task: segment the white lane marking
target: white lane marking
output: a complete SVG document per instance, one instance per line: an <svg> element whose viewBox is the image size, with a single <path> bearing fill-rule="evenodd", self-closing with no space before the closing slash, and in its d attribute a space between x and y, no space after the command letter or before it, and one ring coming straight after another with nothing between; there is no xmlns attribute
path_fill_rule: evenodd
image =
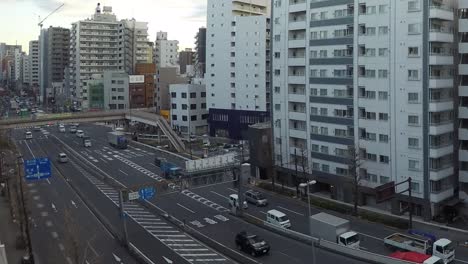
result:
<svg viewBox="0 0 468 264"><path fill-rule="evenodd" d="M380 241L384 241L382 240L384 239L380 238L370 235L363 233L360 232L359 234L364 236Z"/></svg>
<svg viewBox="0 0 468 264"><path fill-rule="evenodd" d="M56 211L57 213L57 209L55 205L55 204L52 203L51 206L55 213Z"/></svg>
<svg viewBox="0 0 468 264"><path fill-rule="evenodd" d="M58 246L61 251L65 251L63 250L65 249L63 244L59 243Z"/></svg>
<svg viewBox="0 0 468 264"><path fill-rule="evenodd" d="M71 204L76 208L78 208L76 204L73 200L71 200Z"/></svg>
<svg viewBox="0 0 468 264"><path fill-rule="evenodd" d="M55 239L59 238L58 237L58 233L54 231L52 233L51 231L51 236Z"/></svg>
<svg viewBox="0 0 468 264"><path fill-rule="evenodd" d="M464 263L468 263L468 261L458 260L460 259L455 259L455 261Z"/></svg>
<svg viewBox="0 0 468 264"><path fill-rule="evenodd" d="M220 194L214 191L210 191L210 192L219 196L225 199L228 199L228 197Z"/></svg>
<svg viewBox="0 0 468 264"><path fill-rule="evenodd" d="M169 264L172 264L173 262L173 261L169 259L164 256L163 255L163 259Z"/></svg>
<svg viewBox="0 0 468 264"><path fill-rule="evenodd" d="M304 216L304 214L298 212L285 208L281 206L277 206L277 207L286 211L288 211L295 214L302 216Z"/></svg>
<svg viewBox="0 0 468 264"><path fill-rule="evenodd" d="M50 186L51 183L49 179L46 179L47 182Z"/></svg>
<svg viewBox="0 0 468 264"><path fill-rule="evenodd" d="M234 192L238 192L238 190L232 188L228 188L226 189L230 190Z"/></svg>
<svg viewBox="0 0 468 264"><path fill-rule="evenodd" d="M53 223L49 220L47 220L45 224L48 228L49 227L53 226Z"/></svg>
<svg viewBox="0 0 468 264"><path fill-rule="evenodd" d="M108 162L102 158L99 158L100 160L107 164Z"/></svg>
<svg viewBox="0 0 468 264"><path fill-rule="evenodd" d="M261 213L266 215L267 213L263 211L258 211Z"/></svg>
<svg viewBox="0 0 468 264"><path fill-rule="evenodd" d="M192 213L194 214L196 213L192 210L191 210L188 208L178 203L177 204L177 205Z"/></svg>
<svg viewBox="0 0 468 264"><path fill-rule="evenodd" d="M34 158L36 158L29 145L26 141L25 143L26 145L33 157Z"/></svg>
<svg viewBox="0 0 468 264"><path fill-rule="evenodd" d="M128 174L123 171L119 169L120 172L128 176Z"/></svg>
<svg viewBox="0 0 468 264"><path fill-rule="evenodd" d="M113 253L112 254L113 256L116 261L120 263L121 261L121 259Z"/></svg>
<svg viewBox="0 0 468 264"><path fill-rule="evenodd" d="M225 222L229 220L229 219L222 215L216 215L213 217L223 222Z"/></svg>

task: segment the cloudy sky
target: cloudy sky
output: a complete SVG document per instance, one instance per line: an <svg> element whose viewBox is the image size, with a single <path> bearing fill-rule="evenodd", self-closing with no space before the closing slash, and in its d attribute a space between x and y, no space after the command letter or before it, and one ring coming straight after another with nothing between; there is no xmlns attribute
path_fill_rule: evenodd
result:
<svg viewBox="0 0 468 264"><path fill-rule="evenodd" d="M9 44L17 43L23 46L23 51L28 52L28 44L30 40L37 39L39 32L39 15L42 19L63 3L66 3L59 11L49 17L44 23L44 27L55 26L70 27L71 23L88 18L92 15L98 2L102 5L112 6L113 12L117 15L117 19L134 18L138 21L148 22L150 40L154 42L157 31L167 31L169 39L179 40L181 49L194 46L194 37L199 27L206 26L206 0L0 0L0 41Z"/></svg>

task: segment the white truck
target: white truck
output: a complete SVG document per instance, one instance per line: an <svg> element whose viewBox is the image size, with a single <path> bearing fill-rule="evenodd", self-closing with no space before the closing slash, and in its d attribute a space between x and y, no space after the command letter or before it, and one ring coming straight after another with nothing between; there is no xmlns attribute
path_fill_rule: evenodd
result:
<svg viewBox="0 0 468 264"><path fill-rule="evenodd" d="M348 220L344 219L328 214L321 212L310 217L310 228L312 236L339 244L345 246L357 249L359 249L360 245L359 235L355 232L350 230L350 223Z"/></svg>
<svg viewBox="0 0 468 264"><path fill-rule="evenodd" d="M109 132L107 133L108 141L110 145L116 148L122 149L126 149L128 144L128 141L124 133L116 131L112 132Z"/></svg>
<svg viewBox="0 0 468 264"><path fill-rule="evenodd" d="M445 264L449 263L453 261L455 257L455 251L453 243L449 240L444 238L439 239L432 243L432 240L422 237L417 237L399 233L396 233L391 235L384 238L384 244L388 247L395 249L406 251L410 251L419 253L424 254L428 254L442 259Z"/></svg>

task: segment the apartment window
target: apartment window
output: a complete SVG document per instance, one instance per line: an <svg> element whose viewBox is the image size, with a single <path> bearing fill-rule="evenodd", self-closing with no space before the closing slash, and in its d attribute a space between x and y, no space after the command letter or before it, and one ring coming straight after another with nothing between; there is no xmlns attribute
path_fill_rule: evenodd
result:
<svg viewBox="0 0 468 264"><path fill-rule="evenodd" d="M386 176L380 176L380 183L383 184L388 183L390 180L390 178Z"/></svg>
<svg viewBox="0 0 468 264"><path fill-rule="evenodd" d="M416 149L414 148L419 148L419 139L417 138L408 138L408 147L411 148Z"/></svg>
<svg viewBox="0 0 468 264"><path fill-rule="evenodd" d="M276 76L280 75L280 70L279 69L275 69L275 71L274 72Z"/></svg>
<svg viewBox="0 0 468 264"><path fill-rule="evenodd" d="M375 154L367 153L367 160L368 160L376 162L377 160L377 155Z"/></svg>
<svg viewBox="0 0 468 264"><path fill-rule="evenodd" d="M411 185L412 185L411 187L412 191L416 193L420 193L420 184L417 182L412 182Z"/></svg>
<svg viewBox="0 0 468 264"><path fill-rule="evenodd" d="M201 106L202 109L206 109L206 103L202 103Z"/></svg>
<svg viewBox="0 0 468 264"><path fill-rule="evenodd" d="M408 57L418 57L419 55L419 47L408 47Z"/></svg>
<svg viewBox="0 0 468 264"><path fill-rule="evenodd" d="M311 51L310 52L310 57L313 58L317 58L317 53L318 55L317 51L313 50Z"/></svg>
<svg viewBox="0 0 468 264"><path fill-rule="evenodd" d="M419 101L419 94L417 93L412 92L408 93L408 102L411 103L418 103Z"/></svg>
<svg viewBox="0 0 468 264"><path fill-rule="evenodd" d="M206 98L206 92L201 92L201 96L202 98Z"/></svg>
<svg viewBox="0 0 468 264"><path fill-rule="evenodd" d="M320 115L325 116L329 115L328 114L328 109L326 108L320 108Z"/></svg>
<svg viewBox="0 0 468 264"><path fill-rule="evenodd" d="M275 58L280 58L280 52L275 52L274 55Z"/></svg>
<svg viewBox="0 0 468 264"><path fill-rule="evenodd" d="M379 35L387 35L388 33L388 27L386 26L380 26L379 29Z"/></svg>
<svg viewBox="0 0 468 264"><path fill-rule="evenodd" d="M311 151L314 152L319 152L319 145L315 144L312 144L311 147Z"/></svg>
<svg viewBox="0 0 468 264"><path fill-rule="evenodd" d="M329 154L329 147L327 146L321 146L320 151L320 152L325 154Z"/></svg>
<svg viewBox="0 0 468 264"><path fill-rule="evenodd" d="M385 155L380 155L379 159L381 164L382 163L388 164L389 162L389 157Z"/></svg>
<svg viewBox="0 0 468 264"><path fill-rule="evenodd" d="M369 36L373 36L376 35L376 28L374 27L368 27L364 30L366 31L365 35Z"/></svg>
<svg viewBox="0 0 468 264"><path fill-rule="evenodd" d="M388 143L389 139L388 135L383 134L379 134L379 142L384 143Z"/></svg>
<svg viewBox="0 0 468 264"><path fill-rule="evenodd" d="M314 88L311 88L310 91L312 96L317 96L318 94L318 89Z"/></svg>
<svg viewBox="0 0 468 264"><path fill-rule="evenodd" d="M379 120L384 121L388 121L388 114L386 113L379 113Z"/></svg>
<svg viewBox="0 0 468 264"><path fill-rule="evenodd" d="M171 92L171 98L176 98L176 92Z"/></svg>
<svg viewBox="0 0 468 264"><path fill-rule="evenodd" d="M320 96L327 96L327 89L320 89Z"/></svg>
<svg viewBox="0 0 468 264"><path fill-rule="evenodd" d="M329 12L324 11L322 12L320 12L320 19L323 20L327 19L327 13Z"/></svg>
<svg viewBox="0 0 468 264"><path fill-rule="evenodd" d="M388 12L388 5L379 5L379 12L380 14L384 14Z"/></svg>
<svg viewBox="0 0 468 264"><path fill-rule="evenodd" d="M171 107L171 109L177 109L177 105L176 104L172 104Z"/></svg>
<svg viewBox="0 0 468 264"><path fill-rule="evenodd" d="M311 107L311 111L310 114L313 115L318 115L318 108L316 107Z"/></svg>
<svg viewBox="0 0 468 264"><path fill-rule="evenodd" d="M409 115L408 118L408 123L409 125L413 125L415 126L419 125L419 116L415 115Z"/></svg>
<svg viewBox="0 0 468 264"><path fill-rule="evenodd" d="M379 91L379 100L388 100L388 92L383 91Z"/></svg>
<svg viewBox="0 0 468 264"><path fill-rule="evenodd" d="M329 32L325 31L320 31L319 34L319 38L322 39L327 39L327 33Z"/></svg>
<svg viewBox="0 0 468 264"><path fill-rule="evenodd" d="M408 11L410 12L419 11L420 9L420 1L418 0L412 0L408 2Z"/></svg>
<svg viewBox="0 0 468 264"><path fill-rule="evenodd" d="M340 137L347 137L347 130L341 129L335 129L335 136Z"/></svg>
<svg viewBox="0 0 468 264"><path fill-rule="evenodd" d="M420 28L421 24L419 23L411 23L413 24L408 24L408 34L411 35L416 34L420 34L421 32L420 33Z"/></svg>
<svg viewBox="0 0 468 264"><path fill-rule="evenodd" d="M190 94L190 98L196 98L196 92L191 92Z"/></svg>
<svg viewBox="0 0 468 264"><path fill-rule="evenodd" d="M275 93L280 93L280 87L279 86L276 86L274 87Z"/></svg>
<svg viewBox="0 0 468 264"><path fill-rule="evenodd" d="M182 110L187 110L188 108L187 104L182 104Z"/></svg>
<svg viewBox="0 0 468 264"><path fill-rule="evenodd" d="M311 70L310 71L310 76L313 77L318 77L318 70L317 69L313 69Z"/></svg>
<svg viewBox="0 0 468 264"><path fill-rule="evenodd" d="M322 164L322 171L325 172L329 172L329 165L325 164Z"/></svg>
<svg viewBox="0 0 468 264"><path fill-rule="evenodd" d="M185 116L182 116L182 121L188 121L188 120L187 116L183 115Z"/></svg>
<svg viewBox="0 0 468 264"><path fill-rule="evenodd" d="M196 104L191 104L190 107L191 110L196 110L197 106Z"/></svg>
<svg viewBox="0 0 468 264"><path fill-rule="evenodd" d="M315 170L319 170L320 168L320 163L313 162L312 165L312 169Z"/></svg>
<svg viewBox="0 0 468 264"><path fill-rule="evenodd" d="M379 48L379 56L383 57L387 57L388 55L388 48Z"/></svg>
<svg viewBox="0 0 468 264"><path fill-rule="evenodd" d="M338 168L337 166L336 170L336 174L339 175L348 175L348 170L343 168Z"/></svg>
<svg viewBox="0 0 468 264"><path fill-rule="evenodd" d="M416 171L420 169L419 166L419 161L417 160L413 160L409 159L408 162L408 169L411 170L416 170Z"/></svg>
<svg viewBox="0 0 468 264"><path fill-rule="evenodd" d="M366 14L375 14L376 12L376 6L367 6L366 9Z"/></svg>
<svg viewBox="0 0 468 264"><path fill-rule="evenodd" d="M321 69L319 74L321 78L322 77L327 77L327 70Z"/></svg>
<svg viewBox="0 0 468 264"><path fill-rule="evenodd" d="M321 129L321 134L324 135L328 135L328 127L321 127L320 131Z"/></svg>
<svg viewBox="0 0 468 264"><path fill-rule="evenodd" d="M187 93L183 92L181 95L182 95L182 98L187 98Z"/></svg>
<svg viewBox="0 0 468 264"><path fill-rule="evenodd" d="M388 78L388 70L379 70L378 73L379 78Z"/></svg>
<svg viewBox="0 0 468 264"><path fill-rule="evenodd" d="M408 70L408 80L413 81L419 80L419 71L417 70Z"/></svg>
<svg viewBox="0 0 468 264"><path fill-rule="evenodd" d="M191 117L191 121L197 121L197 115L192 115Z"/></svg>
<svg viewBox="0 0 468 264"><path fill-rule="evenodd" d="M177 115L172 115L172 119L173 121L177 121Z"/></svg>
<svg viewBox="0 0 468 264"><path fill-rule="evenodd" d="M275 109L276 111L280 111L281 109L281 104L275 104Z"/></svg>

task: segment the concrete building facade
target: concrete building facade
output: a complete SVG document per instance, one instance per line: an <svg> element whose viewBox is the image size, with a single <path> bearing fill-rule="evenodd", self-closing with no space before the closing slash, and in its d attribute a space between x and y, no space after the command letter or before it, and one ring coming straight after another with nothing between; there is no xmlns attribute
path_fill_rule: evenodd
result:
<svg viewBox="0 0 468 264"><path fill-rule="evenodd" d="M156 81L155 80L156 85L155 96L155 105L156 112L162 115L169 115L170 107L170 99L169 86L172 84L181 84L188 83L188 78L179 75L177 71L178 69L174 67L170 68L157 68Z"/></svg>
<svg viewBox="0 0 468 264"><path fill-rule="evenodd" d="M167 32L158 31L155 43L154 56L154 62L157 68L161 68L176 67L178 66L178 46L179 42L176 40L168 40L168 36Z"/></svg>
<svg viewBox="0 0 468 264"><path fill-rule="evenodd" d="M39 41L37 40L33 40L29 42L29 56L30 62L29 60L30 77L31 79L30 84L33 89L37 89L39 86Z"/></svg>
<svg viewBox="0 0 468 264"><path fill-rule="evenodd" d="M183 135L202 135L207 133L208 129L208 125L207 121L208 117L208 113L206 101L206 88L203 79L193 79L191 83L181 84L174 84L170 85L170 101L171 105L170 110L170 118L173 129L179 132Z"/></svg>
<svg viewBox="0 0 468 264"><path fill-rule="evenodd" d="M119 28L119 45L124 51L123 55L124 69L128 74L135 74L136 65L140 63L152 63L152 43L148 39L148 22L139 22L134 19L129 20L127 19L120 21Z"/></svg>
<svg viewBox="0 0 468 264"><path fill-rule="evenodd" d="M101 74L93 74L90 79L83 80L83 84L89 94L89 98L88 102L90 111L95 110L97 111L102 110L129 109L129 76L124 72L120 72L106 71Z"/></svg>
<svg viewBox="0 0 468 264"><path fill-rule="evenodd" d="M204 78L204 76L206 72L206 28L202 27L203 28L200 28L195 37L195 52L194 61L195 73L197 77Z"/></svg>
<svg viewBox="0 0 468 264"><path fill-rule="evenodd" d="M70 29L58 27L50 27L46 30L48 31L47 38L47 54L48 60L46 65L47 69L47 87L52 87L52 82L63 82L64 78L64 69L68 66L69 62L70 50Z"/></svg>
<svg viewBox="0 0 468 264"><path fill-rule="evenodd" d="M217 135L236 139L240 139L250 124L267 121L269 113L269 80L269 23L270 1L264 0L209 0L207 9L206 68L207 101L210 115L209 121L211 137Z"/></svg>
<svg viewBox="0 0 468 264"><path fill-rule="evenodd" d="M191 48L188 48L183 51L180 52L178 56L179 60L180 72L180 74L186 74L187 72L187 65L193 65L194 63L194 58L195 54L192 50Z"/></svg>
<svg viewBox="0 0 468 264"><path fill-rule="evenodd" d="M355 174L360 177L361 194L358 203L386 208L397 214L409 205L407 193L398 196L389 203L376 204L375 187L391 182L400 183L411 177L412 186L399 185L397 192L411 187L413 193L414 213L428 219L441 214L444 208L457 202L458 188L457 157L454 152L455 143L454 74L455 26L454 1L431 0L391 1L378 0L374 1L322 1L298 0L294 1L276 1L273 10L273 111L275 162L282 172L293 171L296 164L310 177L317 180L316 189L330 192L332 198L349 202L353 200L350 182ZM352 162L357 158L359 162L358 169L354 172Z"/></svg>

